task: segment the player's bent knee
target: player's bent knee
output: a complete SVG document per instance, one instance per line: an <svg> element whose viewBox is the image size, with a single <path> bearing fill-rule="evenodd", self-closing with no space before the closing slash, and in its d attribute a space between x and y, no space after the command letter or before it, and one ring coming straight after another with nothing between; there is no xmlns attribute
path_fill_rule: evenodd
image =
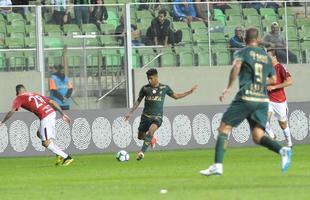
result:
<svg viewBox="0 0 310 200"><path fill-rule="evenodd" d="M231 132L232 126L225 124L227 123L222 122L221 123L218 129L217 129L219 133L225 134L229 134L230 130Z"/></svg>
<svg viewBox="0 0 310 200"><path fill-rule="evenodd" d="M281 122L283 121L279 121L279 124L282 130L286 129L287 127L287 122L285 121Z"/></svg>
<svg viewBox="0 0 310 200"><path fill-rule="evenodd" d="M149 134L154 134L158 128L158 125L156 124L152 124L149 129Z"/></svg>

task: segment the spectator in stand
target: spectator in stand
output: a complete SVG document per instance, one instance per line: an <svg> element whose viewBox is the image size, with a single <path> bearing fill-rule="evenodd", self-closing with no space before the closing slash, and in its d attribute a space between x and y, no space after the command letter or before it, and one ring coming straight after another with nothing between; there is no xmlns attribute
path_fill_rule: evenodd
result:
<svg viewBox="0 0 310 200"><path fill-rule="evenodd" d="M239 26L238 25L235 29L235 36L230 39L229 41L230 47L232 51L233 54L236 50L237 50L241 48L245 47L245 42L243 36L243 31L241 27Z"/></svg>
<svg viewBox="0 0 310 200"><path fill-rule="evenodd" d="M51 6L52 17L50 21L50 22L61 26L67 23L68 23L70 14L67 9L66 4L66 0L51 0L51 5L55 5L52 7Z"/></svg>
<svg viewBox="0 0 310 200"><path fill-rule="evenodd" d="M89 11L90 7L89 6L91 2L89 1L91 0L73 0L74 5L75 5L74 9L77 26L78 25L80 26L82 23L85 24L89 23L90 12Z"/></svg>
<svg viewBox="0 0 310 200"><path fill-rule="evenodd" d="M148 28L147 33L147 45L162 45L166 46L170 44L173 46L175 44L181 42L182 38L182 32L179 30L174 32L171 27L171 25L170 21L166 18L167 14L165 10L161 9L158 13L158 17L154 18L151 23L151 26Z"/></svg>
<svg viewBox="0 0 310 200"><path fill-rule="evenodd" d="M122 15L120 18L120 25L116 27L115 31L115 35L122 35L118 37L117 38L118 43L122 46L124 45L124 41L125 29L124 18ZM140 29L139 31L136 25L131 24L131 30L132 36L131 34L132 40L132 45L135 46L140 46L144 44L140 41L141 36Z"/></svg>
<svg viewBox="0 0 310 200"><path fill-rule="evenodd" d="M265 5L266 8L271 8L275 10L277 12L280 7L282 7L280 3L269 1L270 2L266 2Z"/></svg>
<svg viewBox="0 0 310 200"><path fill-rule="evenodd" d="M287 2L287 6L292 6L292 7L295 7L296 6L296 7L302 6L302 4L300 2L294 1L293 2ZM284 3L283 3L284 4ZM284 5L283 6L284 6Z"/></svg>
<svg viewBox="0 0 310 200"><path fill-rule="evenodd" d="M95 0L97 1L93 4L98 4L101 6L95 6L91 7L90 20L90 22L96 24L98 27L99 29L100 25L101 24L106 23L106 21L108 18L108 13L106 7L99 4L104 4L104 1L102 0Z"/></svg>
<svg viewBox="0 0 310 200"><path fill-rule="evenodd" d="M161 8L160 4L151 4L154 3L158 3L161 1L157 0L140 0L139 3L146 3L144 4L140 4L138 8L138 10L149 10L153 13L155 13L155 10L159 10Z"/></svg>
<svg viewBox="0 0 310 200"><path fill-rule="evenodd" d="M231 7L226 3L215 3L217 4L213 4L213 9L220 9L224 14L226 9L230 9ZM228 0L215 0L215 2L221 2L226 1Z"/></svg>
<svg viewBox="0 0 310 200"><path fill-rule="evenodd" d="M179 21L183 21L189 24L190 24L191 21L203 21L203 19L198 17L197 16L197 15L194 4L193 5L192 0L175 0L173 1L177 4L173 4L173 8L174 16L175 20Z"/></svg>
<svg viewBox="0 0 310 200"><path fill-rule="evenodd" d="M26 6L24 7L15 7L13 8L13 12L19 13L23 15L24 17L25 15L25 14L29 12L28 7ZM12 5L29 5L29 0L12 0Z"/></svg>
<svg viewBox="0 0 310 200"><path fill-rule="evenodd" d="M229 44L229 45L231 53L231 59L233 59L234 52L237 51L237 50L245 47L245 42L243 36L243 31L242 27L238 26L235 29L235 36L231 38L230 37Z"/></svg>
<svg viewBox="0 0 310 200"><path fill-rule="evenodd" d="M195 2L205 2L207 3L203 3L195 4L196 11L197 13L197 17L202 19L207 23L208 21L208 17L211 20L213 20L214 16L213 4L209 4L209 10L208 7L207 0L195 0ZM210 9L210 14L209 12Z"/></svg>
<svg viewBox="0 0 310 200"><path fill-rule="evenodd" d="M259 9L265 7L261 4L263 3L254 2L256 3L243 3L241 4L243 8L253 8L257 10L259 13Z"/></svg>
<svg viewBox="0 0 310 200"><path fill-rule="evenodd" d="M0 14L6 15L7 14L12 12L12 8L11 6L12 4L11 0L0 0Z"/></svg>
<svg viewBox="0 0 310 200"><path fill-rule="evenodd" d="M286 42L284 38L280 35L279 30L279 26L277 22L273 22L271 25L271 31L264 36L261 43L266 47L270 49L275 49L277 53L278 57L278 60L282 63L287 63L286 48ZM288 53L289 61L293 63L297 63L297 57L295 54L288 50Z"/></svg>

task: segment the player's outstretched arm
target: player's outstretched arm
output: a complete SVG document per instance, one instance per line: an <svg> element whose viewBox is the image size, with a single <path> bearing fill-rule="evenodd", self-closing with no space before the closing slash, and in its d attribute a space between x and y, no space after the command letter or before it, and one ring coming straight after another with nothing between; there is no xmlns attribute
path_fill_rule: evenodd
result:
<svg viewBox="0 0 310 200"><path fill-rule="evenodd" d="M71 119L64 113L59 105L54 100L50 100L49 103L53 108L61 114L63 119L66 123L70 123Z"/></svg>
<svg viewBox="0 0 310 200"><path fill-rule="evenodd" d="M198 87L198 85L194 85L191 89L185 92L181 93L173 93L171 97L177 100L178 99L184 98L185 97L193 93Z"/></svg>
<svg viewBox="0 0 310 200"><path fill-rule="evenodd" d="M241 68L242 62L241 60L237 59L235 59L233 63L233 66L230 72L230 74L228 84L226 88L224 89L219 98L221 102L222 101L223 101L228 93L229 93L233 86L235 81L237 78L239 74Z"/></svg>
<svg viewBox="0 0 310 200"><path fill-rule="evenodd" d="M292 85L293 83L293 81L291 77L287 77L281 84L273 85L269 85L267 88L268 91L271 91L276 89L288 87Z"/></svg>
<svg viewBox="0 0 310 200"><path fill-rule="evenodd" d="M0 126L6 122L9 118L11 118L16 111L16 109L11 109L5 116L3 120L0 122Z"/></svg>
<svg viewBox="0 0 310 200"><path fill-rule="evenodd" d="M130 110L125 116L125 121L128 121L132 115L133 113L138 107L142 100L143 99L138 99L134 104L132 108Z"/></svg>

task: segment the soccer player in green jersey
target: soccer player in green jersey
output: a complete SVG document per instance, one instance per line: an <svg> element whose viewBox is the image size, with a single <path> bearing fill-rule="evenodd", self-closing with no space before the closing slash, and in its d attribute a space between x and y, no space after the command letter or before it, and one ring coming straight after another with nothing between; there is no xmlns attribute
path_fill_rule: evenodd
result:
<svg viewBox="0 0 310 200"><path fill-rule="evenodd" d="M131 117L133 113L139 105L143 98L145 97L145 103L143 111L141 117L141 121L138 130L138 139L144 140L142 148L137 154L137 160L140 160L144 158L144 154L150 145L154 147L156 140L154 136L155 131L161 126L163 118L163 107L166 94L171 97L175 99L180 99L185 97L193 93L197 89L197 85L195 85L188 91L181 93L176 93L167 85L160 83L158 77L158 73L156 69L149 69L146 73L149 84L146 85L141 88L138 99L125 117L126 121Z"/></svg>
<svg viewBox="0 0 310 200"><path fill-rule="evenodd" d="M269 137L264 135L264 131L266 127L267 120L268 106L269 99L267 93L267 85L275 83L276 79L275 73L271 59L265 51L258 47L259 40L257 28L249 28L245 34L246 47L236 52L234 56L233 66L230 73L228 85L219 97L222 102L226 96L230 91L237 77L239 76L239 90L234 99L224 114L218 129L219 135L218 134L215 150L215 160L213 165L206 169L200 171L200 174L207 176L214 175L221 175L223 172L223 161L225 150L227 146L227 138L233 127L238 126L244 119L248 120L253 139L255 143L263 146L276 153L281 155L282 161L282 170L283 172L287 171L291 161L291 149L287 147L283 147L278 143Z"/></svg>

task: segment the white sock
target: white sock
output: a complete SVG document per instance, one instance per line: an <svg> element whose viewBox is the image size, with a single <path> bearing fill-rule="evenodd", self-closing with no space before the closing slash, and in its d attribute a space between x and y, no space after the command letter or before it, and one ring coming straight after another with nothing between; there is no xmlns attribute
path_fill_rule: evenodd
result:
<svg viewBox="0 0 310 200"><path fill-rule="evenodd" d="M69 156L64 152L51 140L50 143L47 148L53 152L54 153L60 156L65 159L66 158Z"/></svg>
<svg viewBox="0 0 310 200"><path fill-rule="evenodd" d="M267 121L265 132L267 133L267 135L273 139L275 139L275 134L272 132L271 127L269 121Z"/></svg>
<svg viewBox="0 0 310 200"><path fill-rule="evenodd" d="M221 163L215 163L215 167L217 168L217 172L219 173L223 173L223 164Z"/></svg>
<svg viewBox="0 0 310 200"><path fill-rule="evenodd" d="M215 166L218 168L222 168L223 166L223 164L221 163L215 163Z"/></svg>
<svg viewBox="0 0 310 200"><path fill-rule="evenodd" d="M287 126L283 131L283 132L288 144L288 146L292 146L292 143L290 131L289 127Z"/></svg>

